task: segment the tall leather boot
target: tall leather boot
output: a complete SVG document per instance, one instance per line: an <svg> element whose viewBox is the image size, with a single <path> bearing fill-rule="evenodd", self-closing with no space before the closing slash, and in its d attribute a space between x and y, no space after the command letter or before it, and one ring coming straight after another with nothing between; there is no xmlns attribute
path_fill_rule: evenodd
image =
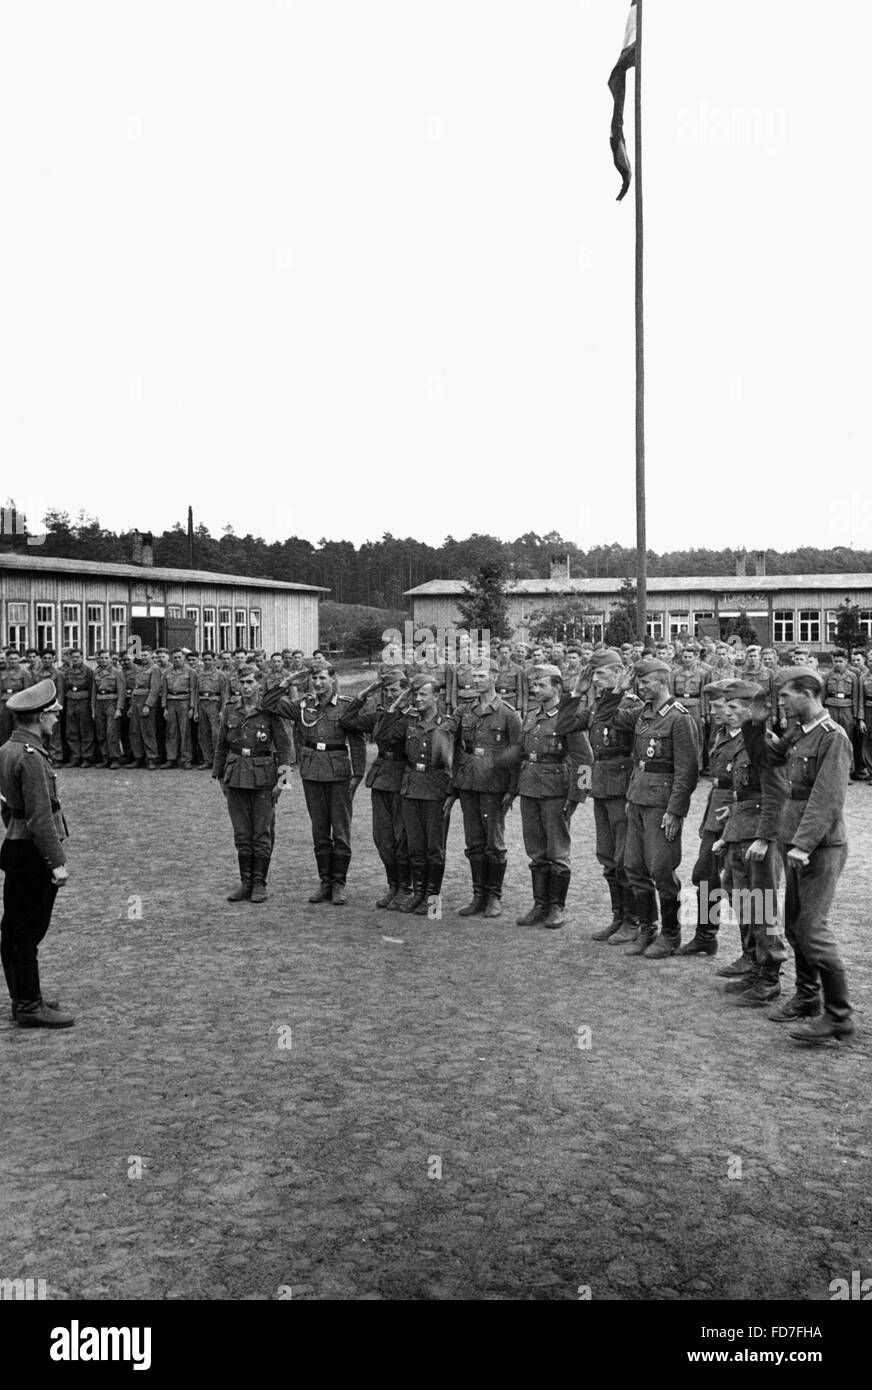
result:
<svg viewBox="0 0 872 1390"><path fill-rule="evenodd" d="M334 850L332 856L332 904L337 905L347 905L346 879L347 872L351 859L350 853Z"/></svg>
<svg viewBox="0 0 872 1390"><path fill-rule="evenodd" d="M231 902L249 900L252 892L253 876L253 856L250 850L238 850L238 860L240 879L240 886L232 893L227 896L227 900Z"/></svg>
<svg viewBox="0 0 872 1390"><path fill-rule="evenodd" d="M253 862L252 890L250 900L255 903L265 902L267 898L266 884L270 860L270 856L264 855L255 855Z"/></svg>
<svg viewBox="0 0 872 1390"><path fill-rule="evenodd" d="M501 899L503 883L507 866L506 861L485 860L486 878L485 884L486 896L483 917L490 919L496 918L502 915Z"/></svg>
<svg viewBox="0 0 872 1390"><path fill-rule="evenodd" d="M516 924L522 926L542 924L548 913L550 872L549 868L535 867L531 869L534 902L532 909L516 920Z"/></svg>
<svg viewBox="0 0 872 1390"><path fill-rule="evenodd" d="M444 866L428 864L425 882L425 892L421 903L414 909L415 915L429 916L431 905L439 898L444 871Z"/></svg>
<svg viewBox="0 0 872 1390"><path fill-rule="evenodd" d="M789 1035L795 1040L818 1046L832 1039L843 1040L851 1037L856 1031L847 992L847 982L843 969L838 969L820 971L824 997L824 1012L817 1018L806 1023L798 1022L789 1028Z"/></svg>
<svg viewBox="0 0 872 1390"><path fill-rule="evenodd" d="M542 925L549 929L556 929L562 927L566 922L564 910L571 874L567 869L558 871L552 869L549 876L549 908L545 919Z"/></svg>
<svg viewBox="0 0 872 1390"><path fill-rule="evenodd" d="M395 895L387 906L389 911L400 911L403 903L408 896L412 894L411 866L407 860L402 860L397 863L398 886Z"/></svg>
<svg viewBox="0 0 872 1390"><path fill-rule="evenodd" d="M630 956L642 956L650 945L655 941L658 932L657 915L657 894L652 890L634 889L634 897L639 926L639 933L637 939L623 954Z"/></svg>
<svg viewBox="0 0 872 1390"><path fill-rule="evenodd" d="M388 908L396 895L399 883L396 861L383 861L385 866L387 881L387 891L376 901L375 906L379 909Z"/></svg>
<svg viewBox="0 0 872 1390"><path fill-rule="evenodd" d="M681 939L681 929L678 921L679 903L677 898L665 900L661 898L660 904L662 923L660 937L650 944L644 953L646 959L663 959L676 953L680 947Z"/></svg>
<svg viewBox="0 0 872 1390"><path fill-rule="evenodd" d="M319 886L309 897L309 903L318 903L331 900L332 894L332 850L316 852L315 857L319 875Z"/></svg>
<svg viewBox="0 0 872 1390"><path fill-rule="evenodd" d="M458 915L464 917L479 915L484 911L486 898L485 878L486 864L482 855L470 855L469 860L472 878L473 894L471 901L464 907L459 910Z"/></svg>
<svg viewBox="0 0 872 1390"><path fill-rule="evenodd" d="M623 906L622 889L616 878L611 877L606 880L610 895L612 911L612 918L611 922L591 935L591 939L595 941L605 941L618 933L623 925Z"/></svg>
<svg viewBox="0 0 872 1390"><path fill-rule="evenodd" d="M426 899L425 869L414 866L412 873L412 886L410 894L406 897L400 905L400 911L406 913L413 913Z"/></svg>
<svg viewBox="0 0 872 1390"><path fill-rule="evenodd" d="M636 912L634 890L627 884L621 884L620 888L622 901L622 925L620 931L609 938L608 945L621 945L630 944L637 939L639 931L639 922Z"/></svg>
<svg viewBox="0 0 872 1390"><path fill-rule="evenodd" d="M694 934L690 941L681 947L677 954L683 958L697 954L713 956L717 953L718 941L719 919L712 923L708 918L703 906L704 901L710 915L712 910L707 880L697 885L697 923Z"/></svg>

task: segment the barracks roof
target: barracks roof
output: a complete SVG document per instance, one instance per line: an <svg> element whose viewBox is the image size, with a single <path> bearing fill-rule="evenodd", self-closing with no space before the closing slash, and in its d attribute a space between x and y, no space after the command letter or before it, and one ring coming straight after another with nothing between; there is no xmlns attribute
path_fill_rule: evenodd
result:
<svg viewBox="0 0 872 1390"><path fill-rule="evenodd" d="M253 576L243 576L198 570L138 565L134 564L39 556L28 553L0 553L0 570L37 574L65 574L86 577L124 577L142 581L153 580L179 584L184 583L231 586L238 588L253 588L314 594L329 593L329 589L319 586L280 581Z"/></svg>
<svg viewBox="0 0 872 1390"><path fill-rule="evenodd" d="M720 575L668 577L649 577L647 583L648 593L710 592L736 594L751 594L792 590L843 590L872 589L872 573L828 573L821 574L748 576ZM564 578L550 579L537 578L509 581L505 585L508 595L584 595L619 594L624 584L623 578ZM430 581L405 592L406 597L447 597L463 595L468 589L464 580L440 579Z"/></svg>

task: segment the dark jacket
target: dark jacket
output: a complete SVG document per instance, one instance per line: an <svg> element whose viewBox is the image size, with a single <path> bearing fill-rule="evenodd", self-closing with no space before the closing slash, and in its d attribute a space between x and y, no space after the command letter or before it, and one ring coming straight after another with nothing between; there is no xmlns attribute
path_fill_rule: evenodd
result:
<svg viewBox="0 0 872 1390"><path fill-rule="evenodd" d="M49 758L39 739L29 732L16 728L0 749L0 793L5 801L4 822L8 817L7 836L8 840L27 840L32 841L50 869L65 865L66 857L61 843L69 834L57 795L56 777Z"/></svg>
<svg viewBox="0 0 872 1390"><path fill-rule="evenodd" d="M226 707L219 726L214 757L212 775L228 786L249 791L275 787L278 780L277 767L291 762L289 739L281 718L265 710L258 705L247 714L241 704L231 704Z"/></svg>

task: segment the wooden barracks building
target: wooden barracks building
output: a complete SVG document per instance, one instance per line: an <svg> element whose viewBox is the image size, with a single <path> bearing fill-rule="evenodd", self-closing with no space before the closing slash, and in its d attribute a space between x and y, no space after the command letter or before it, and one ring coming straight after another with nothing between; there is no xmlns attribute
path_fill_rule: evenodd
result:
<svg viewBox="0 0 872 1390"><path fill-rule="evenodd" d="M141 538L134 552L141 562L131 564L42 557L32 551L0 554L0 616L3 647L65 649L79 646L89 658L101 647L122 651L135 636L145 644L218 652L240 646L271 651L300 648L307 656L318 646L318 601L328 590L314 586L193 570L153 567L148 538Z"/></svg>
<svg viewBox="0 0 872 1390"><path fill-rule="evenodd" d="M653 577L648 580L647 634L654 638L709 634L726 638L730 630L730 621L744 612L762 644L782 649L797 644L819 652L833 646L837 609L847 599L860 606L860 620L867 637L872 641L872 573L857 573L766 576L759 559L753 576L744 575L744 562L739 559L737 576ZM507 584L509 624L517 640L528 640L531 615L537 610L561 606L571 599L583 600L589 610L585 633L590 640L600 640L623 581L616 578L570 578L568 560L552 561L551 578L511 581ZM434 580L407 591L414 627L435 630L464 626L455 602L466 590L462 580Z"/></svg>

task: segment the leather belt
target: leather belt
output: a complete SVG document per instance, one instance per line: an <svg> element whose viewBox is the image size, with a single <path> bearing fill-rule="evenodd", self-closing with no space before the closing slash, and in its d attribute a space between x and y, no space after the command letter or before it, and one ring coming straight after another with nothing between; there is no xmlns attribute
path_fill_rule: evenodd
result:
<svg viewBox="0 0 872 1390"><path fill-rule="evenodd" d="M674 774L674 768L672 764L665 762L639 760L637 766L638 770L642 771Z"/></svg>
<svg viewBox="0 0 872 1390"><path fill-rule="evenodd" d="M176 694L168 693L166 697L169 700L190 700L191 697L189 692L181 694Z"/></svg>
<svg viewBox="0 0 872 1390"><path fill-rule="evenodd" d="M66 701L75 700L90 699L90 692L87 690L73 690L65 689L64 694Z"/></svg>
<svg viewBox="0 0 872 1390"><path fill-rule="evenodd" d="M800 801L808 800L810 796L810 790L800 790L792 788L790 792L790 799Z"/></svg>
<svg viewBox="0 0 872 1390"><path fill-rule="evenodd" d="M347 751L347 745L345 742L339 743L318 742L314 743L309 742L305 742L303 747L316 751Z"/></svg>
<svg viewBox="0 0 872 1390"><path fill-rule="evenodd" d="M216 694L203 694L198 697L200 702L215 702L219 701L221 697Z"/></svg>
<svg viewBox="0 0 872 1390"><path fill-rule="evenodd" d="M835 706L840 707L851 704L851 696L834 696L828 698L825 704L829 707Z"/></svg>
<svg viewBox="0 0 872 1390"><path fill-rule="evenodd" d="M381 760L390 761L398 761L404 758L404 754L387 750L385 751L379 751L378 756Z"/></svg>
<svg viewBox="0 0 872 1390"><path fill-rule="evenodd" d="M714 786L718 789L726 790L727 789L732 789L733 785L732 777L716 777L714 781Z"/></svg>
<svg viewBox="0 0 872 1390"><path fill-rule="evenodd" d="M106 694L97 692L96 696L97 700L109 701L117 699L117 695L115 692Z"/></svg>
<svg viewBox="0 0 872 1390"><path fill-rule="evenodd" d="M565 759L565 754L538 754L532 751L528 756L530 762L540 764L551 765L555 765L563 763Z"/></svg>
<svg viewBox="0 0 872 1390"><path fill-rule="evenodd" d="M752 805L759 808L761 805L760 797L745 798L739 799L737 794L734 792L734 802L736 806L745 806Z"/></svg>
<svg viewBox="0 0 872 1390"><path fill-rule="evenodd" d="M606 751L595 751L595 760L599 762L625 760L629 761L630 757L629 751L621 752L610 750Z"/></svg>

